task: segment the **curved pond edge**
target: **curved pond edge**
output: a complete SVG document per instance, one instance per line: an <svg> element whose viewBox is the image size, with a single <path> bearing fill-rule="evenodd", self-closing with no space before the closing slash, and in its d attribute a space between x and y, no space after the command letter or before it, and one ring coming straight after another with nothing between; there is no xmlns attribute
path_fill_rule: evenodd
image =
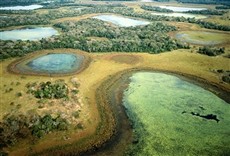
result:
<svg viewBox="0 0 230 156"><path fill-rule="evenodd" d="M45 150L41 153L37 153L34 155L52 155L56 154L61 155L101 155L106 153L111 155L111 150L115 151L117 156L119 151L121 153L127 151L124 149L128 149L128 145L135 142L135 138L133 138L132 125L131 121L128 118L124 107L122 104L123 91L129 86L127 85L117 87L118 83L126 84L130 83L128 78L134 73L139 72L150 72L163 73L175 76L181 79L199 86L213 93L225 101L230 104L230 98L228 95L230 94L230 90L226 88L220 86L216 83L211 82L207 80L194 75L186 74L179 72L172 71L166 70L160 70L152 68L131 68L116 73L116 74L108 76L98 87L95 94L97 98L96 101L101 120L94 134L80 140L72 144L68 144L63 146L58 146ZM117 90L115 96L113 92L116 87ZM124 136L122 128L127 132ZM124 147L124 141L127 142ZM118 145L123 142L122 146ZM120 105L118 108L116 104ZM122 147L120 149L116 147Z"/></svg>
<svg viewBox="0 0 230 156"><path fill-rule="evenodd" d="M86 69L89 65L92 59L91 58L88 53L80 51L71 50L65 49L60 49L56 50L46 50L41 52L41 51L34 52L24 57L18 59L10 63L7 67L7 71L10 73L20 75L40 76L47 76L52 77L56 76L60 77L65 76L74 75L79 73ZM69 54L75 54L80 55L84 57L80 66L76 71L74 71L67 73L52 73L54 74L45 73L33 72L32 70L28 71L23 71L19 70L17 66L20 64L22 66L26 66L26 62L27 63L31 61L35 58L49 54L60 54L58 53Z"/></svg>
<svg viewBox="0 0 230 156"><path fill-rule="evenodd" d="M115 151L111 151L117 155L123 155L124 153L117 154L121 151L126 152L125 148L128 149L130 144L135 144L136 140L135 136L133 136L132 121L128 117L126 108L122 104L123 95L123 91L128 87L129 81L129 77L138 72L143 72L162 73L175 76L190 83L194 84L203 88L213 93L225 101L230 104L230 96L229 98L230 90L222 87L217 84L218 83L211 82L207 80L194 75L186 74L185 73L166 70L161 70L150 68L134 68L126 70L117 73L117 74L110 76L110 78L103 82L99 88L103 89L107 89L103 91L108 94L101 94L97 92L98 97L100 96L104 98L104 101L110 102L108 105L113 108L113 113L115 114L116 127L115 132L111 138L111 140L107 140L100 149L97 149L96 153L90 152L89 154L99 155L107 153L110 154L112 153L109 150L113 149ZM123 149L116 148L120 141L124 142L126 142L126 146L119 146ZM117 113L117 109L114 110L114 104L119 105L120 109L120 114ZM125 133L129 135L127 136L118 133L125 131L120 129L126 129L124 130L129 131ZM115 88L119 92L114 91ZM118 114L122 117L116 116ZM126 122L123 120L128 120ZM121 115L121 113L125 113L123 114ZM85 154L86 155L89 153Z"/></svg>
<svg viewBox="0 0 230 156"><path fill-rule="evenodd" d="M196 40L198 41L191 41L194 39L190 39L188 36L189 39L183 40L183 36L190 35L185 32L193 32L197 33L201 32L201 33L205 32L206 33L217 34L230 35L230 33L217 30L209 30L205 29L203 30L184 30L176 31L171 34L173 34L172 37L183 42L185 42L192 45L205 46L217 45L219 46L226 45L230 43L230 41L227 40L223 41L215 42L215 43L211 41L202 41ZM199 42L201 43L198 43Z"/></svg>

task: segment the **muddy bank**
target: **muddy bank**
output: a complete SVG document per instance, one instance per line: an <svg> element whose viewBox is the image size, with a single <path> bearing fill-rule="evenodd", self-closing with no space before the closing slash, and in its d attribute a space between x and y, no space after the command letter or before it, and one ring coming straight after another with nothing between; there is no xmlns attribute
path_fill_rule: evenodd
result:
<svg viewBox="0 0 230 156"><path fill-rule="evenodd" d="M129 144L131 144L135 142L132 135L132 126L128 117L126 113L126 111L123 105L122 106L123 92L128 86L129 82L129 77L133 74L131 73L121 72L117 74L113 76L112 76L102 83L99 89L102 92L97 92L97 97L100 96L105 100L106 100L107 104L111 107L115 122L114 132L111 138L104 143L101 147L93 150L91 150L81 155L94 155L98 156L105 155L123 155L127 149ZM100 93L105 93L106 95L102 94Z"/></svg>

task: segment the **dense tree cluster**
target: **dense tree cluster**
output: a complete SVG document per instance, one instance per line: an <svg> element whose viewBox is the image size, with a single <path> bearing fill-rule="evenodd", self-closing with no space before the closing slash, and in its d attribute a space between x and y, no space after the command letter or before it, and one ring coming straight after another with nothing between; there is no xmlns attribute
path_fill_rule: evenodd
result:
<svg viewBox="0 0 230 156"><path fill-rule="evenodd" d="M32 14L34 15L22 15L8 16L4 18L0 18L1 20L0 24L0 28L2 28L12 26L30 25L37 25L44 24L42 25L50 24L50 20L44 16L42 15Z"/></svg>
<svg viewBox="0 0 230 156"><path fill-rule="evenodd" d="M172 39L164 33L176 30L175 27L166 25L161 23L153 23L146 26L132 27L125 28L121 27L113 27L99 20L95 19L87 19L82 21L72 23L74 22L68 22L55 24L55 26L62 29L67 34L62 36L61 37L68 42L64 45L73 45L77 48L82 49L86 51L93 52L104 52L115 51L138 52L144 52L157 53L170 50L179 48L183 48L184 46L176 41ZM106 40L91 40L87 38L92 36L97 37L103 37L108 39ZM76 38L73 40L69 40L69 38ZM80 36L82 37L75 37Z"/></svg>
<svg viewBox="0 0 230 156"><path fill-rule="evenodd" d="M32 88L30 84L27 84L28 92L29 93L33 94L36 98L42 99L43 98L50 99L54 99L67 98L68 97L68 93L69 91L67 85L62 81L57 81L53 84L49 81L45 82L42 82L38 85L32 85Z"/></svg>
<svg viewBox="0 0 230 156"><path fill-rule="evenodd" d="M162 12L168 13L173 12L172 10L164 8L162 8L154 6L146 5L142 5L141 8L145 10L151 11Z"/></svg>
<svg viewBox="0 0 230 156"><path fill-rule="evenodd" d="M0 150L4 147L10 146L15 144L20 140L26 138L24 137L31 138L31 140L33 136L37 137L41 137L45 134L49 133L49 132L57 130L59 131L66 130L68 126L68 123L66 119L62 118L59 116L55 118L54 118L49 114L42 116L35 114L26 116L21 114L19 115L9 115L4 117L2 122L0 122Z"/></svg>
<svg viewBox="0 0 230 156"><path fill-rule="evenodd" d="M35 13L35 11L31 10L0 10L0 14L16 14L25 15L23 14L27 15L30 15Z"/></svg>
<svg viewBox="0 0 230 156"><path fill-rule="evenodd" d="M222 15L228 12L226 11L214 10L208 9L206 10L192 10L185 12L188 13L196 14L209 15Z"/></svg>
<svg viewBox="0 0 230 156"><path fill-rule="evenodd" d="M224 5L220 6L217 6L214 8L219 9L230 9L230 5Z"/></svg>
<svg viewBox="0 0 230 156"><path fill-rule="evenodd" d="M225 25L221 25L214 23L201 20L198 20L194 22L193 21L190 23L195 23L201 26L202 27L209 29L215 29L225 31L230 31L230 26Z"/></svg>
<svg viewBox="0 0 230 156"><path fill-rule="evenodd" d="M180 43L180 42L170 38L166 33L177 29L173 26L171 26L161 23L155 22L145 26L131 27L126 28L124 27L115 27L108 24L102 21L95 19L88 19L77 22L70 22L58 23L54 26L60 29L64 32L59 35L37 41L0 41L0 45L2 45L2 53L1 60L9 57L22 56L27 53L36 50L42 49L63 48L71 48L84 50L90 52L105 52L116 51L137 52L141 52L158 53L175 49L182 48L188 48L188 46ZM88 37L101 37L108 38L105 40L92 40Z"/></svg>
<svg viewBox="0 0 230 156"><path fill-rule="evenodd" d="M18 116L13 116L5 117L1 123L0 121L0 149L7 146L13 145L18 142L18 139L21 139L31 134L28 128L29 126L27 121L29 120L30 121L25 115L20 115ZM32 121L32 116L31 119Z"/></svg>
<svg viewBox="0 0 230 156"><path fill-rule="evenodd" d="M49 114L48 114L44 116L39 118L39 120L34 124L33 125L31 128L32 135L36 136L37 137L41 138L43 135L55 130L60 130L60 131L69 129L68 128L68 123L66 119L60 117L60 116L56 118L51 118L53 117Z"/></svg>
<svg viewBox="0 0 230 156"><path fill-rule="evenodd" d="M222 78L223 81L230 84L230 74L226 75L223 75Z"/></svg>
<svg viewBox="0 0 230 156"><path fill-rule="evenodd" d="M200 47L198 51L198 53L204 54L210 56L216 56L224 53L225 49L224 47L220 48L212 48L205 46L204 47Z"/></svg>

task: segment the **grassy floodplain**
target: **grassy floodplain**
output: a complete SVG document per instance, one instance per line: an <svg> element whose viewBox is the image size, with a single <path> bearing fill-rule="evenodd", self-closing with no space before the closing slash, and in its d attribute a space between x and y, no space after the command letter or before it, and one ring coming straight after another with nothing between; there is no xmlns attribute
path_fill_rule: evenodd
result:
<svg viewBox="0 0 230 156"><path fill-rule="evenodd" d="M100 148L107 140L111 139L116 132L116 115L110 102L115 100L111 98L114 90L117 87L112 85L120 82L127 73L144 70L171 73L187 77L193 83L199 82L206 89L225 99L230 90L230 85L222 81L222 73L216 72L219 70L230 71L230 60L226 56L230 56L229 36L229 32L224 32L202 28L198 25L184 22L166 21L163 22L177 27L179 31L167 33L174 38L176 33L185 33L199 42L208 42L214 38L218 44L214 46L225 46L225 54L215 57L211 57L197 53L200 44L196 44L192 45L191 49L180 49L169 52L157 54L151 54L135 52L130 53L124 52L96 53L89 53L81 50L73 49L61 49L43 50L35 51L21 58L9 58L1 62L0 75L1 82L0 87L0 97L1 101L0 112L0 121L3 121L5 115L18 115L22 114L27 115L38 113L39 115L50 114L55 116L61 112L72 124L67 131L57 131L47 134L40 139L34 139L28 138L20 140L15 145L2 149L11 155L27 155L31 154L46 155L74 154L84 152L94 153L99 150L98 155L102 154L109 155L122 155L128 143L132 143L132 132L127 132L126 141L122 140L108 149L102 149L100 154ZM78 53L87 57L89 61L85 62L79 72L68 74L55 76L49 75L23 74L19 72L11 72L9 67L18 62L30 59L34 57L49 53ZM37 83L49 81L54 82L60 79L64 80L70 89L75 89L74 83L77 81L79 93L68 101L62 99L52 100L51 102L39 103L35 97L27 93L27 89L25 86L29 83ZM79 16L62 17L50 20L49 24L39 26L52 26L57 23L74 22L94 17L94 16L112 14L110 13L92 13ZM59 11L66 14L72 7L65 6L60 8L48 9L39 9L34 12L38 15L48 14L51 11ZM204 20L221 24L230 25L224 19L228 19L228 14L221 16L211 16ZM148 12L140 8L143 2L121 2L126 6L134 9L135 12ZM107 37L87 36L88 41L98 41L103 42L109 41ZM179 3L159 3L154 2L150 5L154 5L187 6ZM211 8L214 9L215 5L197 5L193 4L189 7ZM106 4L108 2L84 1L83 4ZM15 28L22 28L25 26L11 26L0 29L3 30L11 30ZM79 117L74 118L73 113L79 111ZM75 129L76 124L81 124L82 127ZM118 2L110 2L110 4L117 4ZM212 35L208 35L202 32L208 32ZM117 93L122 96L119 89ZM60 34L64 33L59 29ZM24 17L25 15L19 15Z"/></svg>
<svg viewBox="0 0 230 156"><path fill-rule="evenodd" d="M96 103L96 91L101 83L113 75L126 69L141 68L148 68L154 70L170 71L176 73L192 75L204 79L209 82L214 84L217 86L229 91L230 87L229 85L220 81L219 75L213 72L214 69L219 69L230 70L230 66L226 66L226 64L230 64L229 59L221 57L218 57L211 59L207 56L190 53L189 50L178 50L170 53L158 54L159 55L141 54L124 54L120 53L104 54L91 54L92 61L88 68L76 75L61 77L69 83L70 79L76 78L80 84L79 90L80 90L79 96L81 103L81 110L82 115L79 120L85 125L85 129L81 131L77 131L60 132L49 134L37 142L33 145L27 145L26 142L8 149L13 155L24 154L28 152L31 147L33 152L39 152L49 148L54 148L58 145L63 145L67 143L72 143L78 141L83 141L82 138L87 138L95 133L96 128L101 119L100 118ZM1 87L2 103L3 103L1 111L2 116L7 112L14 110L20 112L26 113L30 110L37 110L43 112L53 108L48 106L39 110L35 98L27 97L25 87L26 83L36 81L43 81L59 79L58 77L47 77L27 76L23 79L21 75L15 75L8 72L7 67L12 60L7 60L2 63L1 76L2 82ZM21 84L17 87L13 87L13 91L9 93L4 93L4 88L12 86L12 82L14 82L18 80ZM23 92L23 96L18 99L15 99L15 94L19 91ZM17 109L9 104L14 100L15 105L20 104L21 108ZM65 136L68 136L69 140L64 140ZM134 60L135 61L130 63L130 60ZM78 149L77 146L73 148Z"/></svg>

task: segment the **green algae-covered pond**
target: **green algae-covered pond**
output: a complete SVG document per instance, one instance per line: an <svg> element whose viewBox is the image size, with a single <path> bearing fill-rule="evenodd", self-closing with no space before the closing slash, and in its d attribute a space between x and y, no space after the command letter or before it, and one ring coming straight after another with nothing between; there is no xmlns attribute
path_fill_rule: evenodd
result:
<svg viewBox="0 0 230 156"><path fill-rule="evenodd" d="M130 78L130 82L128 88L124 91L123 100L123 104L132 123L135 140L131 146L128 153L131 155L225 155L230 153L230 105L212 93L198 86L171 75L161 73L147 72L136 72Z"/></svg>

